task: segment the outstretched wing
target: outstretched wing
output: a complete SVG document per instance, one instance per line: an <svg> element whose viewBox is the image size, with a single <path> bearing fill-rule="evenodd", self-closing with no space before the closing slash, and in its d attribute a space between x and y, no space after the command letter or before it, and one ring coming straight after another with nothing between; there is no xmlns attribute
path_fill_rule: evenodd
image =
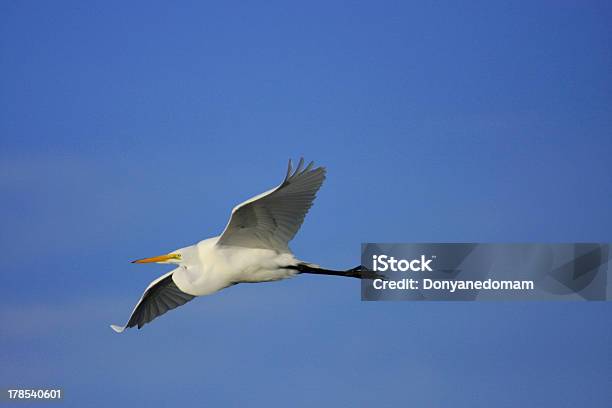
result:
<svg viewBox="0 0 612 408"><path fill-rule="evenodd" d="M171 271L152 282L147 288L139 301L136 305L128 321L125 326L110 325L112 329L119 333L123 332L127 328L137 326L139 330L141 327L170 310L182 305L196 297L180 290L174 282L172 278L174 271Z"/></svg>
<svg viewBox="0 0 612 408"><path fill-rule="evenodd" d="M292 173L292 164L290 159L287 173L282 183L277 187L252 198L237 206L233 209L230 220L216 245L227 245L254 248L270 248L288 252L288 243L295 235L301 226L305 216L312 205L316 195L324 180L326 171L324 167L313 168L313 161L305 169L303 157L299 162L297 169Z"/></svg>

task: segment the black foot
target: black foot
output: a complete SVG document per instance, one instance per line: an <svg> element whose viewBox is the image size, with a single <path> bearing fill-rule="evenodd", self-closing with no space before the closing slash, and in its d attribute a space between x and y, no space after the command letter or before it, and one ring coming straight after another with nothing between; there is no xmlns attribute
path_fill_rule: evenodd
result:
<svg viewBox="0 0 612 408"><path fill-rule="evenodd" d="M385 276L378 273L370 270L365 267L360 265L345 272L348 276L360 279L385 279Z"/></svg>

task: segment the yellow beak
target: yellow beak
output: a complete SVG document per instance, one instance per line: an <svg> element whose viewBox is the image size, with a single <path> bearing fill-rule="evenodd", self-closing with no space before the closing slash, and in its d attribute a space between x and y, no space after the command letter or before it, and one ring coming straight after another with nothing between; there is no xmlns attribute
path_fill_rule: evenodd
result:
<svg viewBox="0 0 612 408"><path fill-rule="evenodd" d="M166 254L168 255L163 255L154 257L146 258L141 259L132 261L131 263L154 263L165 262L174 259L181 259L181 258L180 254Z"/></svg>

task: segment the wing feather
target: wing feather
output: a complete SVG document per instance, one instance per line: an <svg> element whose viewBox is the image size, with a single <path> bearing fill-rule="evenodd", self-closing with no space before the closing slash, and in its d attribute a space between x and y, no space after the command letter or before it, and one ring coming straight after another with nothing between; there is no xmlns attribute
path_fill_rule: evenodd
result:
<svg viewBox="0 0 612 408"><path fill-rule="evenodd" d="M270 248L288 252L288 243L295 235L301 226L308 211L312 205L317 193L325 178L326 171L324 167L313 168L315 162L310 162L304 169L304 159L301 158L294 172L290 159L285 178L279 186L252 198L234 208L229 222L219 240L217 245L227 245L254 248Z"/></svg>
<svg viewBox="0 0 612 408"><path fill-rule="evenodd" d="M128 328L136 326L140 329L141 327L167 312L192 300L195 296L186 293L180 290L174 282L172 278L174 271L171 271L151 283L147 288L139 301L136 305L128 321L125 326L110 325L114 330L119 333Z"/></svg>

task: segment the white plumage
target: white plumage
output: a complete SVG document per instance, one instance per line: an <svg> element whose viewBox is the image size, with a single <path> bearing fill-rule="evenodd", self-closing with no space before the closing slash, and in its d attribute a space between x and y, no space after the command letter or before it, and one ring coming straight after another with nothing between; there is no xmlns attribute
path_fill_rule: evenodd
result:
<svg viewBox="0 0 612 408"><path fill-rule="evenodd" d="M281 184L275 188L254 197L235 207L226 228L220 236L204 240L194 245L176 250L166 255L134 261L136 263L147 263L152 262L178 264L177 268L152 282L146 289L125 326L111 326L116 332L121 332L127 327L142 326L167 311L183 304L197 296L208 295L235 284L243 282L263 282L283 279L301 272L340 274L344 273L316 269L316 266L302 262L295 258L288 247L288 243L297 233L325 178L325 169L321 167L313 168L312 161L305 169L303 158L294 172L290 160L287 173Z"/></svg>

